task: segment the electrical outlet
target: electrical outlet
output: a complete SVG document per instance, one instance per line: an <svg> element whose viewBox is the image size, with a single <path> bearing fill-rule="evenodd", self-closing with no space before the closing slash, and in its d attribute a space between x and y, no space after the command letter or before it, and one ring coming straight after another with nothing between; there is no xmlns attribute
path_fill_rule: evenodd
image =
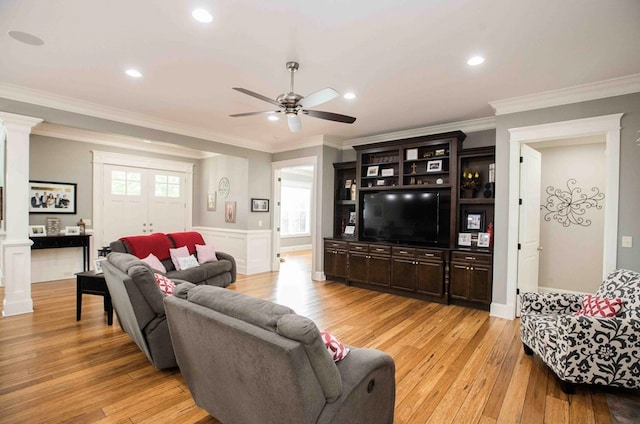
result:
<svg viewBox="0 0 640 424"><path fill-rule="evenodd" d="M621 242L622 247L631 248L633 247L632 237L630 236L622 236L622 244Z"/></svg>

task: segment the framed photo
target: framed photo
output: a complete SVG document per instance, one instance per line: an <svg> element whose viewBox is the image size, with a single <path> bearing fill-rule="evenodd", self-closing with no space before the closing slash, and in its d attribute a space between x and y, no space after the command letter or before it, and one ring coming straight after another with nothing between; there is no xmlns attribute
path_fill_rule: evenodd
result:
<svg viewBox="0 0 640 424"><path fill-rule="evenodd" d="M234 201L229 201L225 202L225 222L228 223L235 223L236 221L236 202Z"/></svg>
<svg viewBox="0 0 640 424"><path fill-rule="evenodd" d="M355 225L348 225L345 227L344 234L347 235L354 235L355 233Z"/></svg>
<svg viewBox="0 0 640 424"><path fill-rule="evenodd" d="M106 260L106 258L100 258L102 259L98 259L94 260L94 269L96 274L102 274L103 272L102 266L102 262Z"/></svg>
<svg viewBox="0 0 640 424"><path fill-rule="evenodd" d="M384 186L386 181L382 179L378 180L376 180L376 186Z"/></svg>
<svg viewBox="0 0 640 424"><path fill-rule="evenodd" d="M80 227L78 226L66 226L65 229L65 235L80 235Z"/></svg>
<svg viewBox="0 0 640 424"><path fill-rule="evenodd" d="M346 181L345 179L345 189L350 189L352 185L353 181L351 179L347 179Z"/></svg>
<svg viewBox="0 0 640 424"><path fill-rule="evenodd" d="M472 240L471 233L459 233L458 244L461 246L471 246Z"/></svg>
<svg viewBox="0 0 640 424"><path fill-rule="evenodd" d="M356 223L356 212L349 212L349 217L348 224L350 224L351 225Z"/></svg>
<svg viewBox="0 0 640 424"><path fill-rule="evenodd" d="M45 218L46 224L46 229L47 235L59 235L60 231L60 219L55 217L47 217Z"/></svg>
<svg viewBox="0 0 640 424"><path fill-rule="evenodd" d="M406 160L417 160L418 158L418 149L416 148L412 149L407 149L406 152Z"/></svg>
<svg viewBox="0 0 640 424"><path fill-rule="evenodd" d="M487 247L487 249L490 245L490 234L488 233L480 232L479 234L478 232L478 237L477 246L480 247Z"/></svg>
<svg viewBox="0 0 640 424"><path fill-rule="evenodd" d="M445 156L446 150L444 149L436 149L434 153L434 156Z"/></svg>
<svg viewBox="0 0 640 424"><path fill-rule="evenodd" d="M62 183L39 181L29 181L29 213L64 214L76 214L76 194L77 184L73 183Z"/></svg>
<svg viewBox="0 0 640 424"><path fill-rule="evenodd" d="M379 166L375 165L376 166L369 166L367 169L367 175L365 176L369 177L378 176Z"/></svg>
<svg viewBox="0 0 640 424"><path fill-rule="evenodd" d="M442 160L432 160L427 162L426 172L441 172L442 170Z"/></svg>
<svg viewBox="0 0 640 424"><path fill-rule="evenodd" d="M217 196L217 192L209 192L207 195L207 211L216 211Z"/></svg>
<svg viewBox="0 0 640 424"><path fill-rule="evenodd" d="M483 211L472 212L472 211L465 212L463 225L465 231L484 232L485 227L484 229L485 212Z"/></svg>
<svg viewBox="0 0 640 424"><path fill-rule="evenodd" d="M29 237L43 237L47 235L46 229L44 225L30 225L29 228Z"/></svg>
<svg viewBox="0 0 640 424"><path fill-rule="evenodd" d="M389 176L393 176L394 174L394 168L387 168L381 170L381 176L385 177Z"/></svg>
<svg viewBox="0 0 640 424"><path fill-rule="evenodd" d="M268 199L264 199L252 198L251 201L251 211L254 212L269 212L269 201Z"/></svg>

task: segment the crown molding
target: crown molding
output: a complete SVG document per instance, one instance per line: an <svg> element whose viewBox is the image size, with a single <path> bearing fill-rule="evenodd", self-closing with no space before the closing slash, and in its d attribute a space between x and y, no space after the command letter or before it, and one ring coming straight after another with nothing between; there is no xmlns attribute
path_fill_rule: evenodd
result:
<svg viewBox="0 0 640 424"><path fill-rule="evenodd" d="M393 140L416 137L453 131L459 130L465 132L474 132L495 129L496 127L495 117L488 117L476 119L449 123L395 132L376 135L372 136L346 140L342 144L342 149L345 150L352 148L353 146Z"/></svg>
<svg viewBox="0 0 640 424"><path fill-rule="evenodd" d="M0 82L0 97L36 105L123 123L187 136L239 147L271 153L271 149L259 143L245 139L229 137L206 129L185 125L170 121L158 119L147 115L127 111L52 93L11 84Z"/></svg>
<svg viewBox="0 0 640 424"><path fill-rule="evenodd" d="M496 115L502 115L575 103L640 92L640 74L626 76L582 85L581 85L524 96L488 102L494 108Z"/></svg>
<svg viewBox="0 0 640 424"><path fill-rule="evenodd" d="M191 149L156 141L142 139L115 134L102 133L47 123L41 123L32 130L32 134L75 141L122 148L132 150L156 153L179 157L183 157L193 159L203 159L218 155L214 153Z"/></svg>

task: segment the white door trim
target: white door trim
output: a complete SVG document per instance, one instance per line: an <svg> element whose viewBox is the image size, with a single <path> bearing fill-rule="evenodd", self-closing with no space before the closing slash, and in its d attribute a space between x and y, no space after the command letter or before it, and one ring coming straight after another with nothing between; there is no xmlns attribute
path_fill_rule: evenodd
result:
<svg viewBox="0 0 640 424"><path fill-rule="evenodd" d="M586 136L601 135L605 136L605 159L607 180L605 186L604 246L603 251L603 271L605 275L616 268L617 253L620 143L620 133L622 113L609 115L510 129L509 158L508 228L507 241L507 278L506 309L499 305L492 305L492 314L500 310L509 315L503 317L513 319L516 311L517 267L517 255L519 211L518 205L520 180L519 173L519 167L520 145L552 140Z"/></svg>
<svg viewBox="0 0 640 424"><path fill-rule="evenodd" d="M313 177L311 193L311 227L312 263L312 278L315 279L321 274L316 271L316 266L319 262L316 257L318 253L322 251L318 234L321 234L320 226L321 222L318 219L317 213L318 205L321 205L320 191L318 188L319 175L318 156L312 156L275 162L272 162L273 188L273 193L276 193L275 184L277 183L276 174L276 170L280 171L285 168L300 166L313 166ZM276 249L280 235L276 229L281 225L276 220L276 213L273 213L272 231L273 259L275 261L279 260L276 256L277 252ZM280 199L273 198L274 206L277 207L277 203ZM273 270L277 269L272 265Z"/></svg>
<svg viewBox="0 0 640 424"><path fill-rule="evenodd" d="M194 163L152 158L142 156L93 150L93 225L94 231L93 235L95 248L100 248L113 240L103 240L104 216L103 206L104 204L104 195L103 191L104 185L103 177L105 164L149 169L153 169L183 173L186 177L186 181L184 189L187 194L185 199L186 203L185 225L188 230L192 226L193 190L193 173ZM98 252L91 252L92 256Z"/></svg>

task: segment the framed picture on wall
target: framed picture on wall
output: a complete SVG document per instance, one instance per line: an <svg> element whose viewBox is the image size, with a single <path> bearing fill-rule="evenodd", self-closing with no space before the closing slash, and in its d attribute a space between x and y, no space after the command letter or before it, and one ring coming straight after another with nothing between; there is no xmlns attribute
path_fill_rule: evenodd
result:
<svg viewBox="0 0 640 424"><path fill-rule="evenodd" d="M269 201L268 199L264 199L252 198L251 201L251 211L254 212L269 212Z"/></svg>
<svg viewBox="0 0 640 424"><path fill-rule="evenodd" d="M60 214L76 214L76 192L77 184L73 183L66 183L39 181L29 181L29 213Z"/></svg>
<svg viewBox="0 0 640 424"><path fill-rule="evenodd" d="M225 202L225 222L228 223L235 223L236 221L236 202L234 201L229 201Z"/></svg>
<svg viewBox="0 0 640 424"><path fill-rule="evenodd" d="M207 211L216 211L217 192L213 191L215 192L209 192L207 195Z"/></svg>

